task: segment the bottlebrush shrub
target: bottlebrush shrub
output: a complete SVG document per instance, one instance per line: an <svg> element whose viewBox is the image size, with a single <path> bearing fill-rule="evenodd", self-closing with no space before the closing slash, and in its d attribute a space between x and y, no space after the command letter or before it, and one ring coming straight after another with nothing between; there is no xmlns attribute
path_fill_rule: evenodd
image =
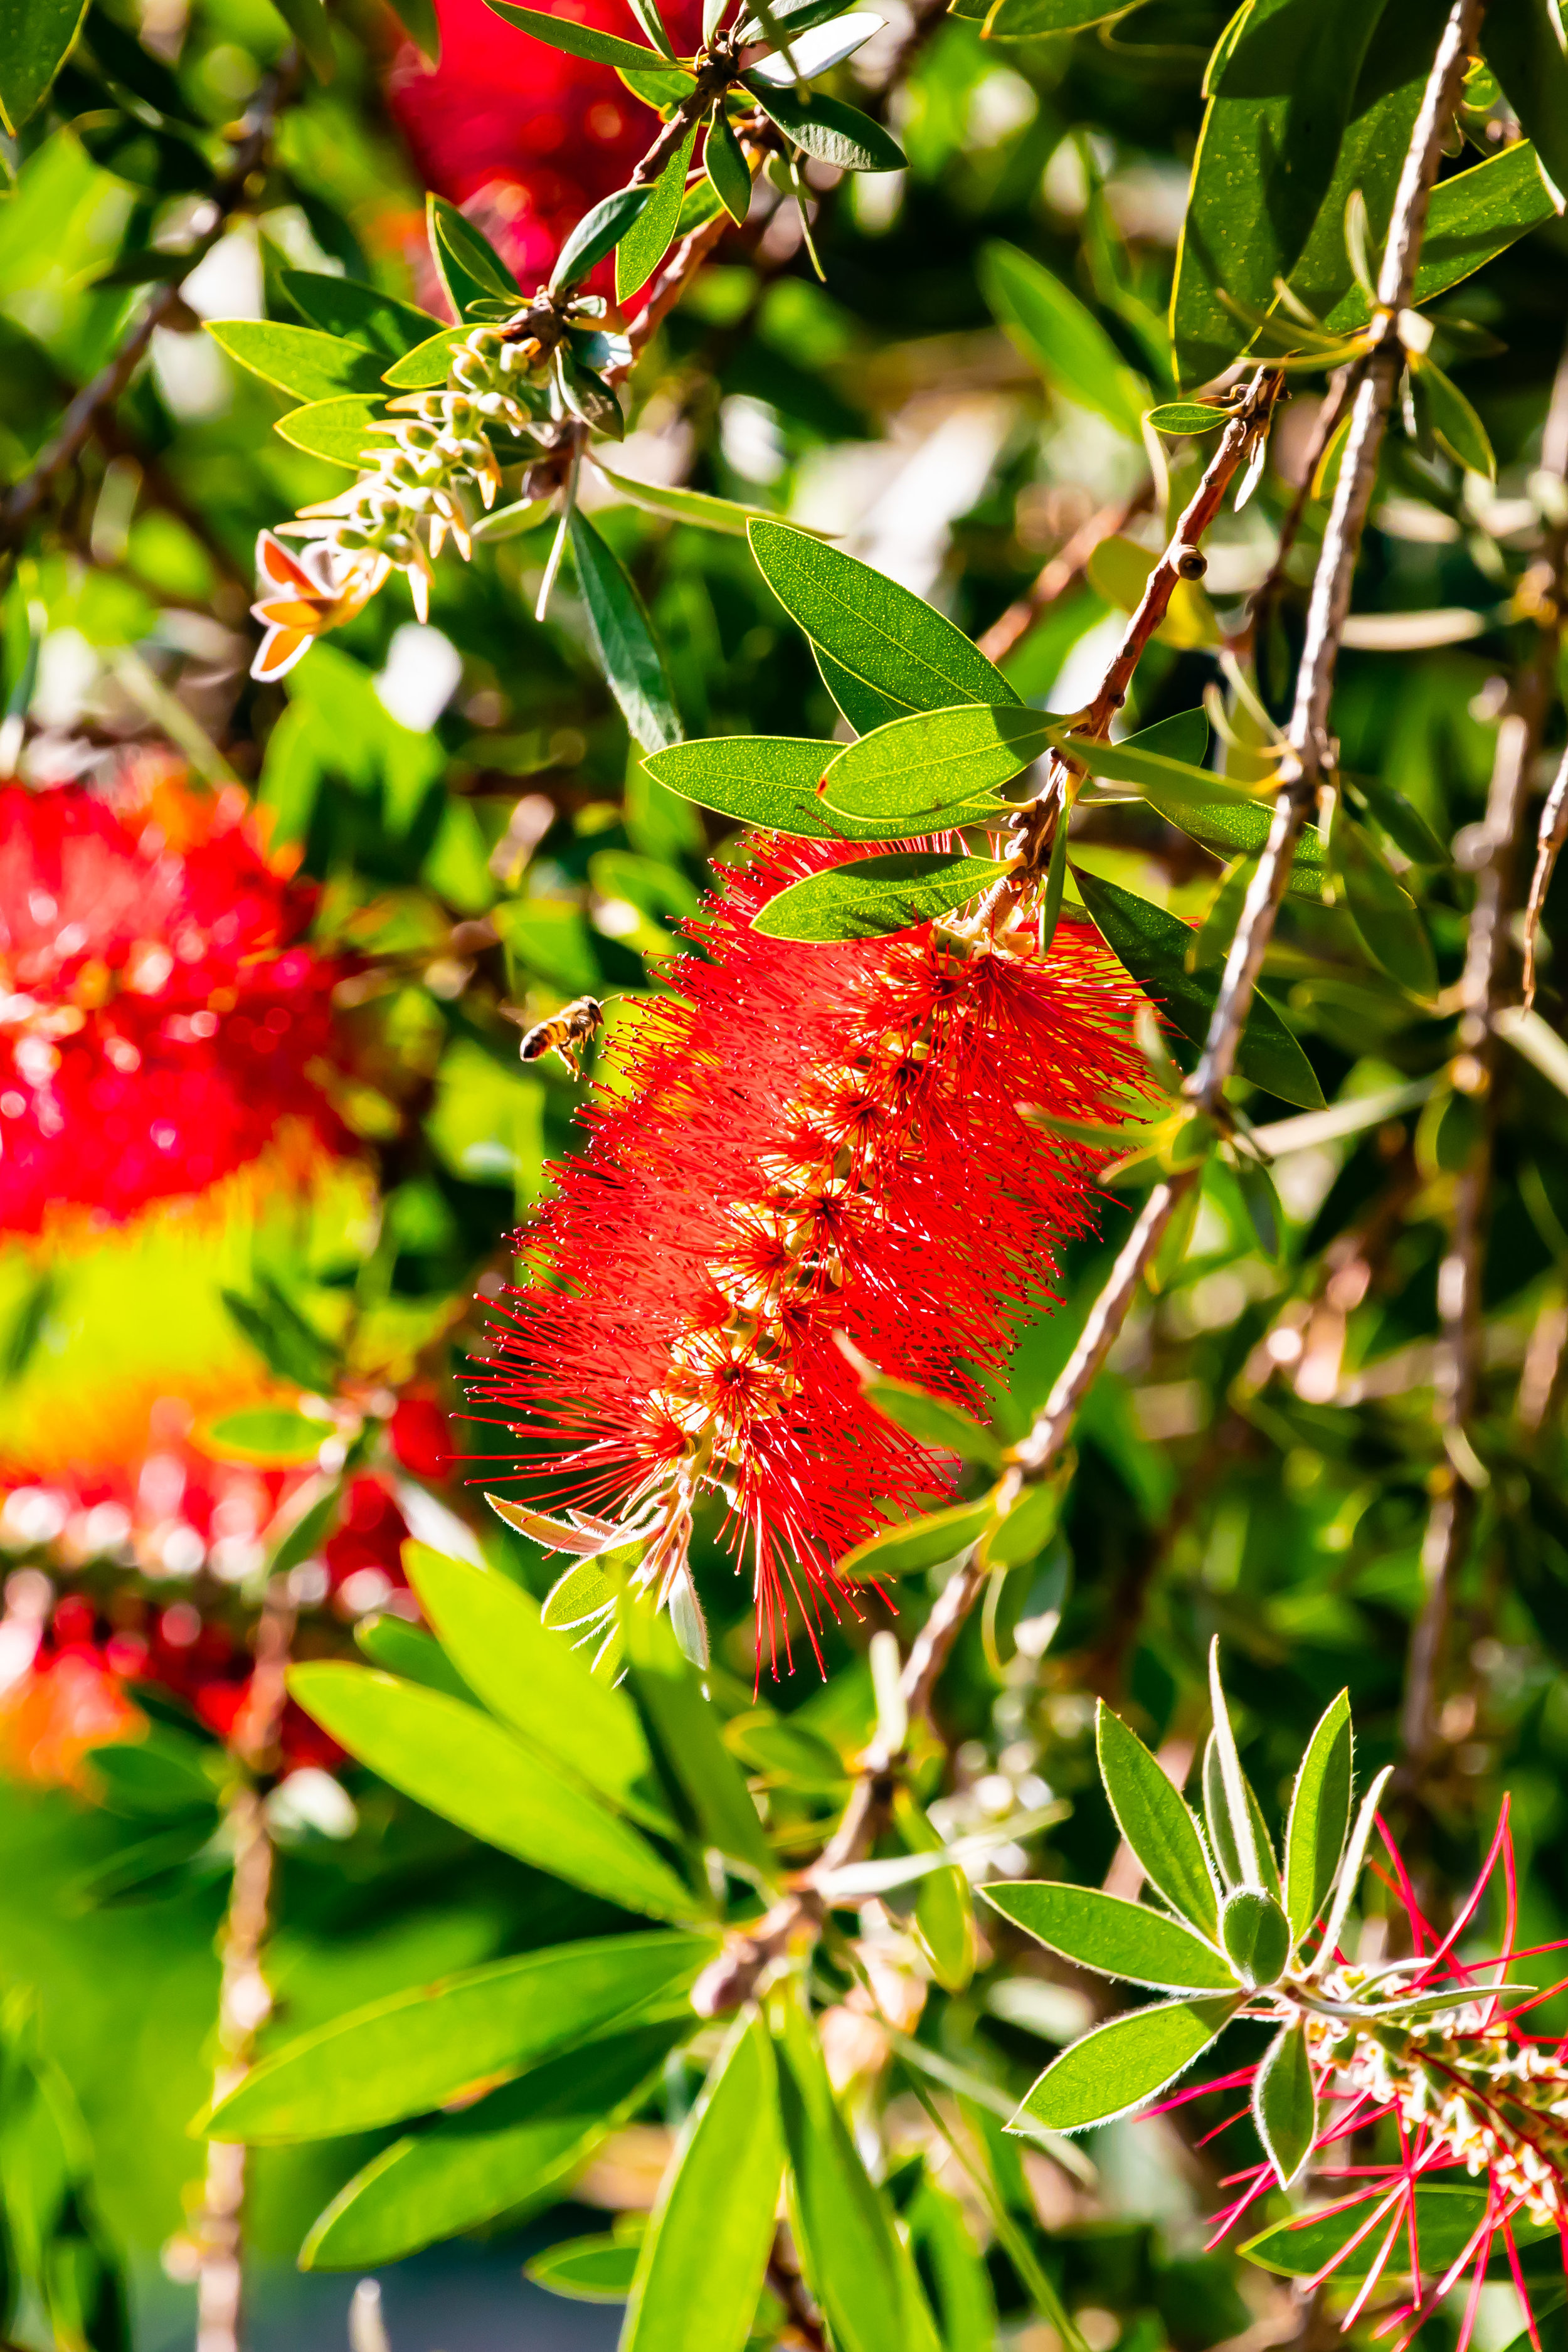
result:
<svg viewBox="0 0 1568 2352"><path fill-rule="evenodd" d="M138 763L113 805L82 785L36 793L15 784L0 792L0 1223L7 1231L37 1233L78 1211L121 1221L161 1199L200 1192L260 1153L291 1120L334 1145L343 1139L323 1089L334 1047L330 996L340 970L303 943L315 897L267 860L239 793L196 794L162 758Z"/></svg>
<svg viewBox="0 0 1568 2352"><path fill-rule="evenodd" d="M1244 2088L1267 2160L1226 2182L1238 2192L1217 2219L1216 2242L1267 2190L1311 2179L1315 2189L1352 2183L1345 2196L1254 2239L1242 2250L1264 2265L1316 2287L1334 2275L1355 2283L1343 2324L1352 2326L1384 2277L1407 2277L1410 2292L1382 2328L1405 2345L1468 2272L1471 2280L1458 2352L1468 2346L1489 2264L1500 2252L1530 2312L1529 2283L1520 2251L1547 2238L1556 2267L1568 2245L1568 2067L1561 2042L1523 2032L1518 2021L1552 1992L1507 1984L1518 1908L1506 1806L1481 1874L1446 1935L1428 1925L1377 1809L1392 1769L1374 1778L1352 1822L1352 1743L1348 1696L1342 1691L1319 1721L1297 1774L1281 1857L1276 1856L1239 1762L1220 1682L1216 1642L1210 1654L1214 1727L1203 1765L1203 1827L1135 1735L1101 1703L1097 1731L1100 1774L1116 1820L1158 1901L1149 1906L1065 1884L1021 1884L983 1890L995 1910L1074 1964L1171 1995L1092 2031L1054 2061L1026 2097L1018 2120L1068 2133L1148 2107L1238 2018L1263 2020L1278 2028L1261 2061L1163 2101L1164 2108L1212 2093ZM1393 1872L1371 1865L1402 1907L1410 1956L1359 1966L1341 1944L1376 1828ZM1457 1951L1500 1863L1505 1890L1502 1952L1462 1959Z"/></svg>
<svg viewBox="0 0 1568 2352"><path fill-rule="evenodd" d="M441 60L432 71L410 42L398 47L388 77L388 102L426 185L474 212L520 277L548 276L565 236L592 205L626 183L658 128L654 112L636 100L613 68L548 47L503 23L479 0L440 0ZM590 0L559 13L625 38L628 30L624 11L608 0ZM700 38L700 11L689 5L669 10L670 32L684 51Z"/></svg>
<svg viewBox="0 0 1568 2352"><path fill-rule="evenodd" d="M1140 1067L1128 1034L1134 999L1078 931L1064 929L1042 963L1032 925L1002 934L941 921L882 939L826 947L763 938L752 920L783 887L838 860L823 847L770 841L724 883L663 999L634 1013L620 1087L588 1113L589 1149L557 1171L561 1191L523 1241L537 1268L533 1288L510 1294L489 1369L472 1390L530 1448L520 1476L575 1513L571 1525L530 1521L556 1548L592 1554L635 1543L635 1583L670 1602L690 1654L704 1653L688 1561L693 1507L706 1487L727 1498L729 1540L752 1569L760 1645L790 1647L785 1593L800 1607L809 1635L847 1591L836 1563L880 1521L950 1491L954 1460L871 1407L840 1338L874 1364L961 1403L976 1395L973 1373L1002 1366L1024 1307L1046 1295L1059 1245L1089 1223L1093 1157L1028 1123L1025 1105L1100 1122ZM559 1622L595 1577L572 1572L552 1605Z"/></svg>

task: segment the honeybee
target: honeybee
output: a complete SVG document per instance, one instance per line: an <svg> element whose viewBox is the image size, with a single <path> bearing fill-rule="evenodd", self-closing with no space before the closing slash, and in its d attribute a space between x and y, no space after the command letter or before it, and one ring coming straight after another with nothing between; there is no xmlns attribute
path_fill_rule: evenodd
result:
<svg viewBox="0 0 1568 2352"><path fill-rule="evenodd" d="M577 1054L605 1024L604 1004L585 994L534 1024L527 1026L520 1044L520 1058L527 1064L553 1050L577 1078L583 1075ZM520 1026L525 1026L527 1016L512 1005L501 1004L501 1013Z"/></svg>

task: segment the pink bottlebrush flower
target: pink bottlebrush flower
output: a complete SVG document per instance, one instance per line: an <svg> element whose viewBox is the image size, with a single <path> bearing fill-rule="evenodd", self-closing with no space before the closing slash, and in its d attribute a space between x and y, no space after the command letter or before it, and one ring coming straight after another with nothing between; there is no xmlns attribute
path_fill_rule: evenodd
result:
<svg viewBox="0 0 1568 2352"><path fill-rule="evenodd" d="M1339 1955L1317 1980L1318 2005L1305 2021L1321 2124L1307 2167L1321 2189L1347 2184L1345 2195L1268 2233L1265 2261L1300 2275L1289 2240L1335 2219L1326 2258L1304 2284L1310 2288L1340 2273L1358 2283L1342 2324L1349 2329L1386 2279L1403 2284L1375 2329L1402 2349L1459 2283L1470 2283L1456 2352L1467 2352L1489 2266L1500 2252L1519 2291L1532 2339L1539 2343L1519 2245L1545 2237L1560 2240L1568 2263L1568 2054L1559 2038L1531 2036L1519 2021L1563 1985L1521 1997L1503 1983L1510 1965L1534 1955L1512 1948L1517 1912L1513 1853L1506 1800L1495 1840L1479 1875L1450 1930L1440 1939L1423 1916L1394 1841L1378 1817L1391 1870L1376 1870L1403 1910L1413 1958L1367 1970ZM1456 1950L1500 1864L1506 1891L1503 1950L1483 1960L1460 1960ZM1215 2244L1276 2181L1267 2163L1233 2176L1226 2185L1238 2193L1215 2221ZM1457 2245L1451 2217L1435 2251L1430 2199L1424 2242L1423 2192L1471 2187L1477 2193L1463 2211ZM1335 2163L1350 2141L1380 2130L1397 2143L1398 2157L1365 2163ZM1255 2084L1255 2066L1164 2100L1169 2108L1215 2091ZM1421 2001L1420 2011L1369 2021L1366 2004Z"/></svg>
<svg viewBox="0 0 1568 2352"><path fill-rule="evenodd" d="M640 1538L647 1547L636 1575L697 1623L686 1563L692 1507L704 1486L725 1493L733 1545L752 1560L761 1640L775 1661L787 1588L814 1628L844 1592L835 1563L882 1520L951 1492L950 1465L867 1405L839 1335L884 1370L963 1402L975 1399L974 1373L1004 1365L1024 1308L1048 1295L1060 1244L1089 1225L1093 1155L1045 1133L1024 1114L1032 1104L1074 1120L1105 1122L1142 1068L1129 1034L1137 997L1083 932L1064 925L1043 962L1031 930L938 923L867 942L819 947L763 938L751 919L783 887L837 859L822 847L771 841L725 882L671 976L672 993L637 1010L619 1052L622 1082L597 1094L585 1151L556 1171L561 1190L525 1238L536 1281L502 1310L489 1366L472 1391L529 1448L517 1473L537 1495L585 1514L576 1543L584 1551Z"/></svg>

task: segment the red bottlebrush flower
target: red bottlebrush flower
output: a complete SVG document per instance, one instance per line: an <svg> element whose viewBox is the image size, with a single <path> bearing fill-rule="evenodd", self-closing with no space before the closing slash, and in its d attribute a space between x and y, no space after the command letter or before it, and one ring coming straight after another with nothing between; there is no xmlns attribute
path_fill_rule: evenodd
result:
<svg viewBox="0 0 1568 2352"><path fill-rule="evenodd" d="M1269 2235L1268 2260L1297 2273L1306 2267L1289 2259L1291 2234L1310 2230L1325 2258L1303 2283L1309 2290L1338 2274L1356 2284L1342 2324L1349 2331L1385 2279L1403 2283L1374 2331L1404 2348L1461 2281L1469 2284L1456 2352L1468 2352L1485 2278L1495 2255L1505 2258L1540 2352L1521 2244L1556 2240L1568 2264L1568 2042L1524 2032L1519 2021L1568 1984L1568 1979L1532 1993L1503 1983L1511 1964L1563 1946L1513 1949L1517 1908L1514 1860L1506 1798L1491 1850L1453 1926L1440 1937L1423 1916L1398 1850L1381 1816L1378 1822L1391 1868L1373 1867L1403 1911L1412 1958L1363 1970L1336 1953L1305 2026L1321 2124L1309 2161L1317 2188L1348 2192ZM1484 1959L1461 1960L1456 1947L1475 1920L1500 1865L1505 1886L1503 1950ZM1277 2180L1268 2163L1229 2178L1236 2198L1215 2221L1215 2244ZM1214 2092L1254 2085L1258 2069L1251 2066L1162 2102L1157 2113ZM1380 2161L1338 2163L1338 2155L1378 2131L1393 2139L1398 2154ZM1439 2212L1430 2190L1469 2190L1468 2201ZM1367 2003L1419 2002L1407 2014L1372 2017Z"/></svg>
<svg viewBox="0 0 1568 2352"><path fill-rule="evenodd" d="M320 1084L334 1045L330 995L340 971L302 943L314 898L266 861L237 791L198 801L149 762L119 807L78 785L36 794L16 785L0 789L0 1226L34 1234L75 1210L121 1221L157 1199L201 1192L258 1155L289 1121L336 1142L342 1136Z"/></svg>
<svg viewBox="0 0 1568 2352"><path fill-rule="evenodd" d="M657 117L634 99L613 68L568 55L505 25L479 0L437 0L443 57L432 72L410 43L399 48L389 79L389 104L428 186L472 211L526 286L548 275L566 233L593 204L624 184L657 131ZM574 0L558 13L626 38L641 37L621 0ZM668 17L677 45L694 46L700 30L695 0L682 0Z"/></svg>
<svg viewBox="0 0 1568 2352"><path fill-rule="evenodd" d="M675 967L670 995L637 1011L623 1060L630 1088L603 1093L587 1117L589 1150L557 1171L562 1189L525 1241L541 1277L507 1309L476 1396L531 1444L521 1475L590 1516L577 1548L646 1538L638 1580L694 1614L685 1561L692 1503L705 1484L729 1497L733 1540L753 1559L759 1632L773 1653L786 1584L813 1622L843 1591L834 1563L879 1522L879 1500L913 1509L946 1489L948 1465L867 1404L838 1334L883 1368L958 1399L974 1398L973 1373L1002 1366L1024 1306L1047 1296L1058 1244L1089 1223L1091 1160L1028 1122L1025 1105L1102 1122L1141 1066L1127 1035L1134 998L1081 932L1064 927L1043 964L1028 928L998 939L941 923L868 942L822 948L765 939L750 927L754 913L794 878L834 862L832 854L795 844L763 845L751 868L731 875L694 934L707 951Z"/></svg>

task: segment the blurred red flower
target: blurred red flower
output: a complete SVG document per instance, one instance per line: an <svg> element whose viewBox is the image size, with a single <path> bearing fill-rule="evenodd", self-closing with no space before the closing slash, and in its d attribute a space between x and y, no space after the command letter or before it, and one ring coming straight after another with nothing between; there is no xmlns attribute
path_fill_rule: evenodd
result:
<svg viewBox="0 0 1568 2352"><path fill-rule="evenodd" d="M331 994L342 969L304 944L315 896L268 861L238 791L198 796L158 761L144 762L115 803L78 784L37 793L16 785L0 787L0 1229L34 1234L78 1210L121 1221L158 1199L200 1192L258 1155L289 1122L300 1122L333 1145L347 1141L322 1091L334 1047Z"/></svg>
<svg viewBox="0 0 1568 2352"><path fill-rule="evenodd" d="M509 260L526 289L548 273L567 232L593 204L624 184L658 130L658 118L635 98L613 68L564 54L508 25L478 0L437 0L442 44L441 64L432 72L410 42L397 50L387 82L390 106L426 184L472 214ZM544 0L545 10L638 42L644 37L622 0ZM681 0L667 14L678 47L700 38L700 12L693 0Z"/></svg>

